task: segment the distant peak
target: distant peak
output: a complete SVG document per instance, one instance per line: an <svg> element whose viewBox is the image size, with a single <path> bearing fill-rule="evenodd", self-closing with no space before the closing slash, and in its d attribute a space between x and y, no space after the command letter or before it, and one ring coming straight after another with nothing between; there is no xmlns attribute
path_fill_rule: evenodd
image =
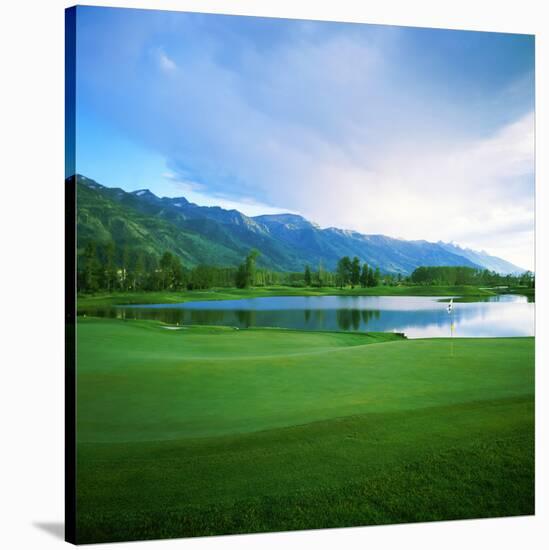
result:
<svg viewBox="0 0 549 550"><path fill-rule="evenodd" d="M169 201L172 204L177 207L182 207L180 206L191 204L185 197L164 197L164 201L165 200Z"/></svg>
<svg viewBox="0 0 549 550"><path fill-rule="evenodd" d="M80 174L75 174L75 176L77 183L82 184L89 188L94 189L104 189L105 187L94 180Z"/></svg>
<svg viewBox="0 0 549 550"><path fill-rule="evenodd" d="M134 191L130 194L140 197L145 197L158 198L148 189L141 189L139 190Z"/></svg>
<svg viewBox="0 0 549 550"><path fill-rule="evenodd" d="M261 215L254 217L257 219L261 219L267 221L273 221L281 223L285 223L299 221L308 221L300 215L296 214L288 213L282 213L280 214L269 214Z"/></svg>
<svg viewBox="0 0 549 550"><path fill-rule="evenodd" d="M362 237L369 237L369 235L367 235L361 234L356 231L347 229L343 229L331 226L326 229L326 231L336 233L341 235L350 236L354 236L358 235Z"/></svg>
<svg viewBox="0 0 549 550"><path fill-rule="evenodd" d="M301 228L313 226L318 228L317 224L310 222L301 215L288 213L283 213L281 214L270 214L255 216L253 219L258 222L265 224L277 224Z"/></svg>

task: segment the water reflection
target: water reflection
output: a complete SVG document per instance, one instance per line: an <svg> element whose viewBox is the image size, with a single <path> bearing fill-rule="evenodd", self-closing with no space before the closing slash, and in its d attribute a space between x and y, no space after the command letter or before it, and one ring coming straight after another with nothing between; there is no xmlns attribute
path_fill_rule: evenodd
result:
<svg viewBox="0 0 549 550"><path fill-rule="evenodd" d="M408 337L449 337L452 322L454 322L454 337L517 336L532 336L534 332L534 305L526 297L513 295L492 297L489 301L466 302L455 301L453 313L447 314L445 299L436 297L355 297L333 296L311 297L278 297L237 300L118 307L89 311L90 314L125 319L155 319L171 324L216 325L236 326L242 328L258 326L311 330L378 331L404 332Z"/></svg>

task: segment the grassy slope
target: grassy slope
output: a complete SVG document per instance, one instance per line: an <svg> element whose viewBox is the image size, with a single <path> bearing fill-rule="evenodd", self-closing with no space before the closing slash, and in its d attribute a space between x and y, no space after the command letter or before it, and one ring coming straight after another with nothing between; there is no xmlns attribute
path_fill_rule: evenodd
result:
<svg viewBox="0 0 549 550"><path fill-rule="evenodd" d="M300 288L285 286L273 286L271 287L258 287L249 289L221 288L202 291L160 292L116 292L111 294L101 293L93 295L82 295L78 297L78 310L85 310L106 307L114 305L133 304L172 303L191 301L216 300L225 300L256 297L283 296L318 296L331 295L370 296L494 296L494 293L488 290L470 286L401 286L397 287L383 286L369 288L339 289L331 287L323 288Z"/></svg>
<svg viewBox="0 0 549 550"><path fill-rule="evenodd" d="M452 353L449 340L398 340L392 335L381 335L203 328L169 331L154 323L85 319L78 322L79 540L83 542L305 528L533 513L533 342L532 338L455 340Z"/></svg>
<svg viewBox="0 0 549 550"><path fill-rule="evenodd" d="M213 239L182 227L177 227L168 220L142 213L135 209L111 200L102 194L82 184L78 189L77 227L79 262L81 258L80 254L89 240L101 243L115 242L119 250L126 246L130 250L139 251L159 258L166 249L178 255L187 266L191 267L201 263L220 263L224 265L236 265L243 255L232 248L221 243L219 238Z"/></svg>

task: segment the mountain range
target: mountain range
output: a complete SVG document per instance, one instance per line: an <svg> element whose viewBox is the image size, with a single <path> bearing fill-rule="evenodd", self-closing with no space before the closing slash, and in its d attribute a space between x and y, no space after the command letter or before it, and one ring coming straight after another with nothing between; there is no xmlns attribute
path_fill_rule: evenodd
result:
<svg viewBox="0 0 549 550"><path fill-rule="evenodd" d="M521 268L500 258L449 243L420 240L411 241L379 235L368 235L332 227L324 229L296 214L263 215L250 217L236 210L227 210L217 206L211 207L199 206L182 197L177 198L159 197L147 189L129 192L119 188L110 188L82 175L77 175L77 228L79 253L90 239L99 242L113 241L118 248L139 249L151 255L159 256L167 250L177 255L187 267L203 264L226 266L237 266L253 247L261 252L258 265L278 271L302 271L307 263L315 270L321 261L324 269L333 270L341 256L355 256L386 273L409 275L417 266L465 266L490 269L502 274L524 272Z"/></svg>

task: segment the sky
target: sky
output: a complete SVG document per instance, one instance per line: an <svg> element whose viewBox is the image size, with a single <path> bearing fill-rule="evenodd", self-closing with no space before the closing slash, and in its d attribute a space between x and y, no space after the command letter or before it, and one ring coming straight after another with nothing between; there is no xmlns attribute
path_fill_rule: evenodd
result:
<svg viewBox="0 0 549 550"><path fill-rule="evenodd" d="M320 225L408 239L441 240L492 253L527 269L534 269L534 36L524 35L172 12L92 7L77 7L76 122L76 171L105 185L130 191L145 188L160 196L183 196L194 203L237 209L249 215L283 212L295 212Z"/></svg>

